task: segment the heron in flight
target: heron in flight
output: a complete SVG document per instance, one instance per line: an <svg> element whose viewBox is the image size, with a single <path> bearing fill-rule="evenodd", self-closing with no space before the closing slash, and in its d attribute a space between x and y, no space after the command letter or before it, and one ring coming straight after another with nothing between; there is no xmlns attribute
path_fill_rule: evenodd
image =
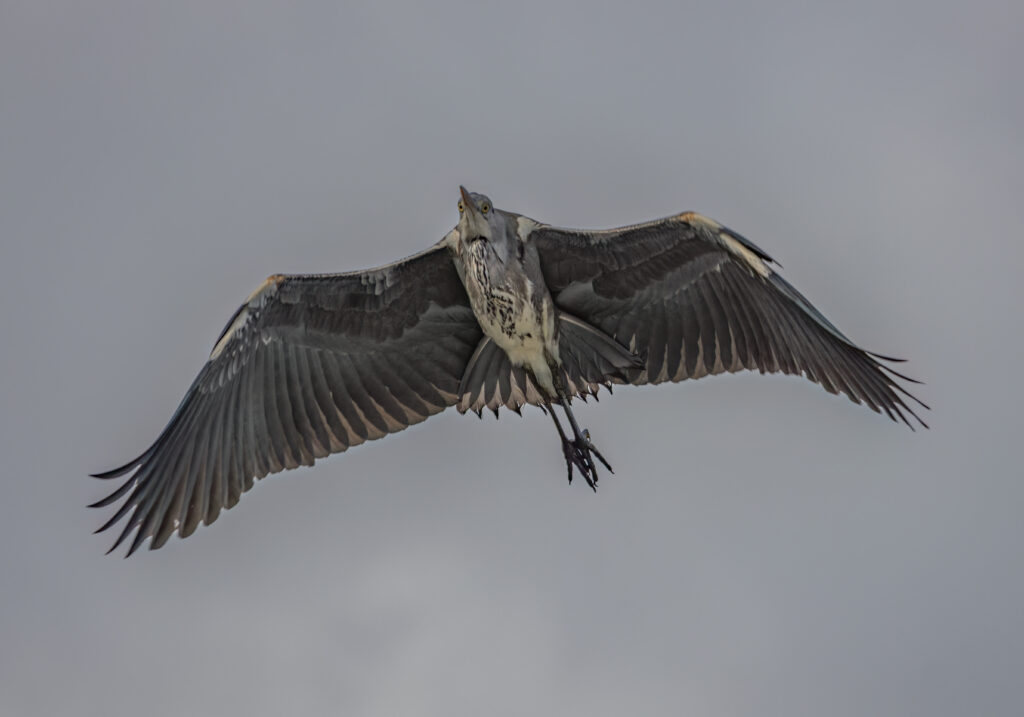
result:
<svg viewBox="0 0 1024 717"><path fill-rule="evenodd" d="M778 274L772 258L748 239L693 211L613 230L593 231L559 228L495 208L488 197L460 188L459 222L437 245L403 260L370 270L333 274L270 276L231 317L185 397L156 441L139 457L97 478L129 478L93 508L128 498L97 533L129 518L111 551L135 532L128 556L149 537L151 550L161 547L175 531L184 538L234 505L255 480L396 432L455 405L461 413L538 406L551 416L557 429L570 483L575 470L596 491L599 465L612 469L573 415L571 402L617 384L656 384L744 370L798 374L913 428L912 419L927 427L911 405L927 408L896 381L913 381L882 363L897 360L866 351L854 344ZM556 409L564 411L567 427L557 418Z"/></svg>

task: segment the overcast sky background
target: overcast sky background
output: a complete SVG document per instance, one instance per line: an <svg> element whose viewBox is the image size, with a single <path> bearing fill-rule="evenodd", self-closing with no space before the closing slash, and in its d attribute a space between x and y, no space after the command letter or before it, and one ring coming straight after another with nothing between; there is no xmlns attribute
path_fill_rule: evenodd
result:
<svg viewBox="0 0 1024 717"><path fill-rule="evenodd" d="M4 459L0 528L0 715L345 714L781 715L1020 715L1024 710L1024 479L1020 465L1024 199L1024 5L1019 2L715 3L539 3L391 4L219 2L0 2L0 452ZM933 429L915 433L796 378L743 375L619 392L578 412L617 471L594 496L581 482L568 487L555 431L538 410L481 421L453 412L308 468L266 479L214 525L157 552L104 556L114 536L89 534L111 513L84 508L110 487L85 475L137 456L162 429L234 308L271 272L339 271L382 264L435 243L455 222L458 184L489 194L498 206L556 224L604 228L695 209L747 235L784 264L784 275L844 331L867 348L908 358Z"/></svg>

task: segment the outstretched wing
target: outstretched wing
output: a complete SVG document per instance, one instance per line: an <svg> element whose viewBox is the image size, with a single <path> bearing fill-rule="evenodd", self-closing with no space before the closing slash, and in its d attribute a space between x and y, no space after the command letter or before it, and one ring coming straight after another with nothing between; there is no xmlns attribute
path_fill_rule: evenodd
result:
<svg viewBox="0 0 1024 717"><path fill-rule="evenodd" d="M408 259L372 270L332 275L271 276L235 313L167 426L149 449L126 465L96 476L111 479L134 472L117 490L93 506L105 506L129 496L101 531L130 516L112 550L138 529L127 554L131 554L149 537L152 549L160 548L175 531L187 538L200 522L213 523L221 509L231 508L254 481L268 474L313 463L316 459L400 430L454 405L463 371L482 334L447 250L440 244Z"/></svg>
<svg viewBox="0 0 1024 717"><path fill-rule="evenodd" d="M903 398L928 408L899 385L897 378L915 382L885 366L881 361L898 361L862 350L847 338L774 270L772 259L756 245L710 219L689 212L661 220L608 231L583 231L539 225L528 236L539 252L544 277L558 307L602 329L645 359L646 369L632 373L631 384L658 383L746 369L804 375L833 393L842 392L854 401L909 424L908 416L927 426Z"/></svg>

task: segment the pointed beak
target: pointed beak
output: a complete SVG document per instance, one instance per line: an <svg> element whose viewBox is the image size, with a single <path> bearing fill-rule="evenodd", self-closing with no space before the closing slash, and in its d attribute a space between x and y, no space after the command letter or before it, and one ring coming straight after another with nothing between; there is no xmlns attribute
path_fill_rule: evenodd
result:
<svg viewBox="0 0 1024 717"><path fill-rule="evenodd" d="M459 187L464 208L467 213L472 219L476 219L480 216L478 211L468 192L464 186L460 185Z"/></svg>
<svg viewBox="0 0 1024 717"><path fill-rule="evenodd" d="M487 220L479 210L466 189L460 185L460 190L464 212L459 226L463 226L468 239L478 238L490 238L490 233L487 227Z"/></svg>

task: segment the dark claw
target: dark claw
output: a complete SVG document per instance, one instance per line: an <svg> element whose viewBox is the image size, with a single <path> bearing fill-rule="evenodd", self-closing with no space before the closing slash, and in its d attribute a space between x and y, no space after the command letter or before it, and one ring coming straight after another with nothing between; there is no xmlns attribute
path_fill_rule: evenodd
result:
<svg viewBox="0 0 1024 717"><path fill-rule="evenodd" d="M589 486L596 492L598 480L598 474L593 457L594 455L610 472L614 473L611 467L589 439L589 434L585 432L583 436L574 440L564 439L563 444L563 452L566 462L569 482L571 485L573 474L573 468L577 469L584 478Z"/></svg>

